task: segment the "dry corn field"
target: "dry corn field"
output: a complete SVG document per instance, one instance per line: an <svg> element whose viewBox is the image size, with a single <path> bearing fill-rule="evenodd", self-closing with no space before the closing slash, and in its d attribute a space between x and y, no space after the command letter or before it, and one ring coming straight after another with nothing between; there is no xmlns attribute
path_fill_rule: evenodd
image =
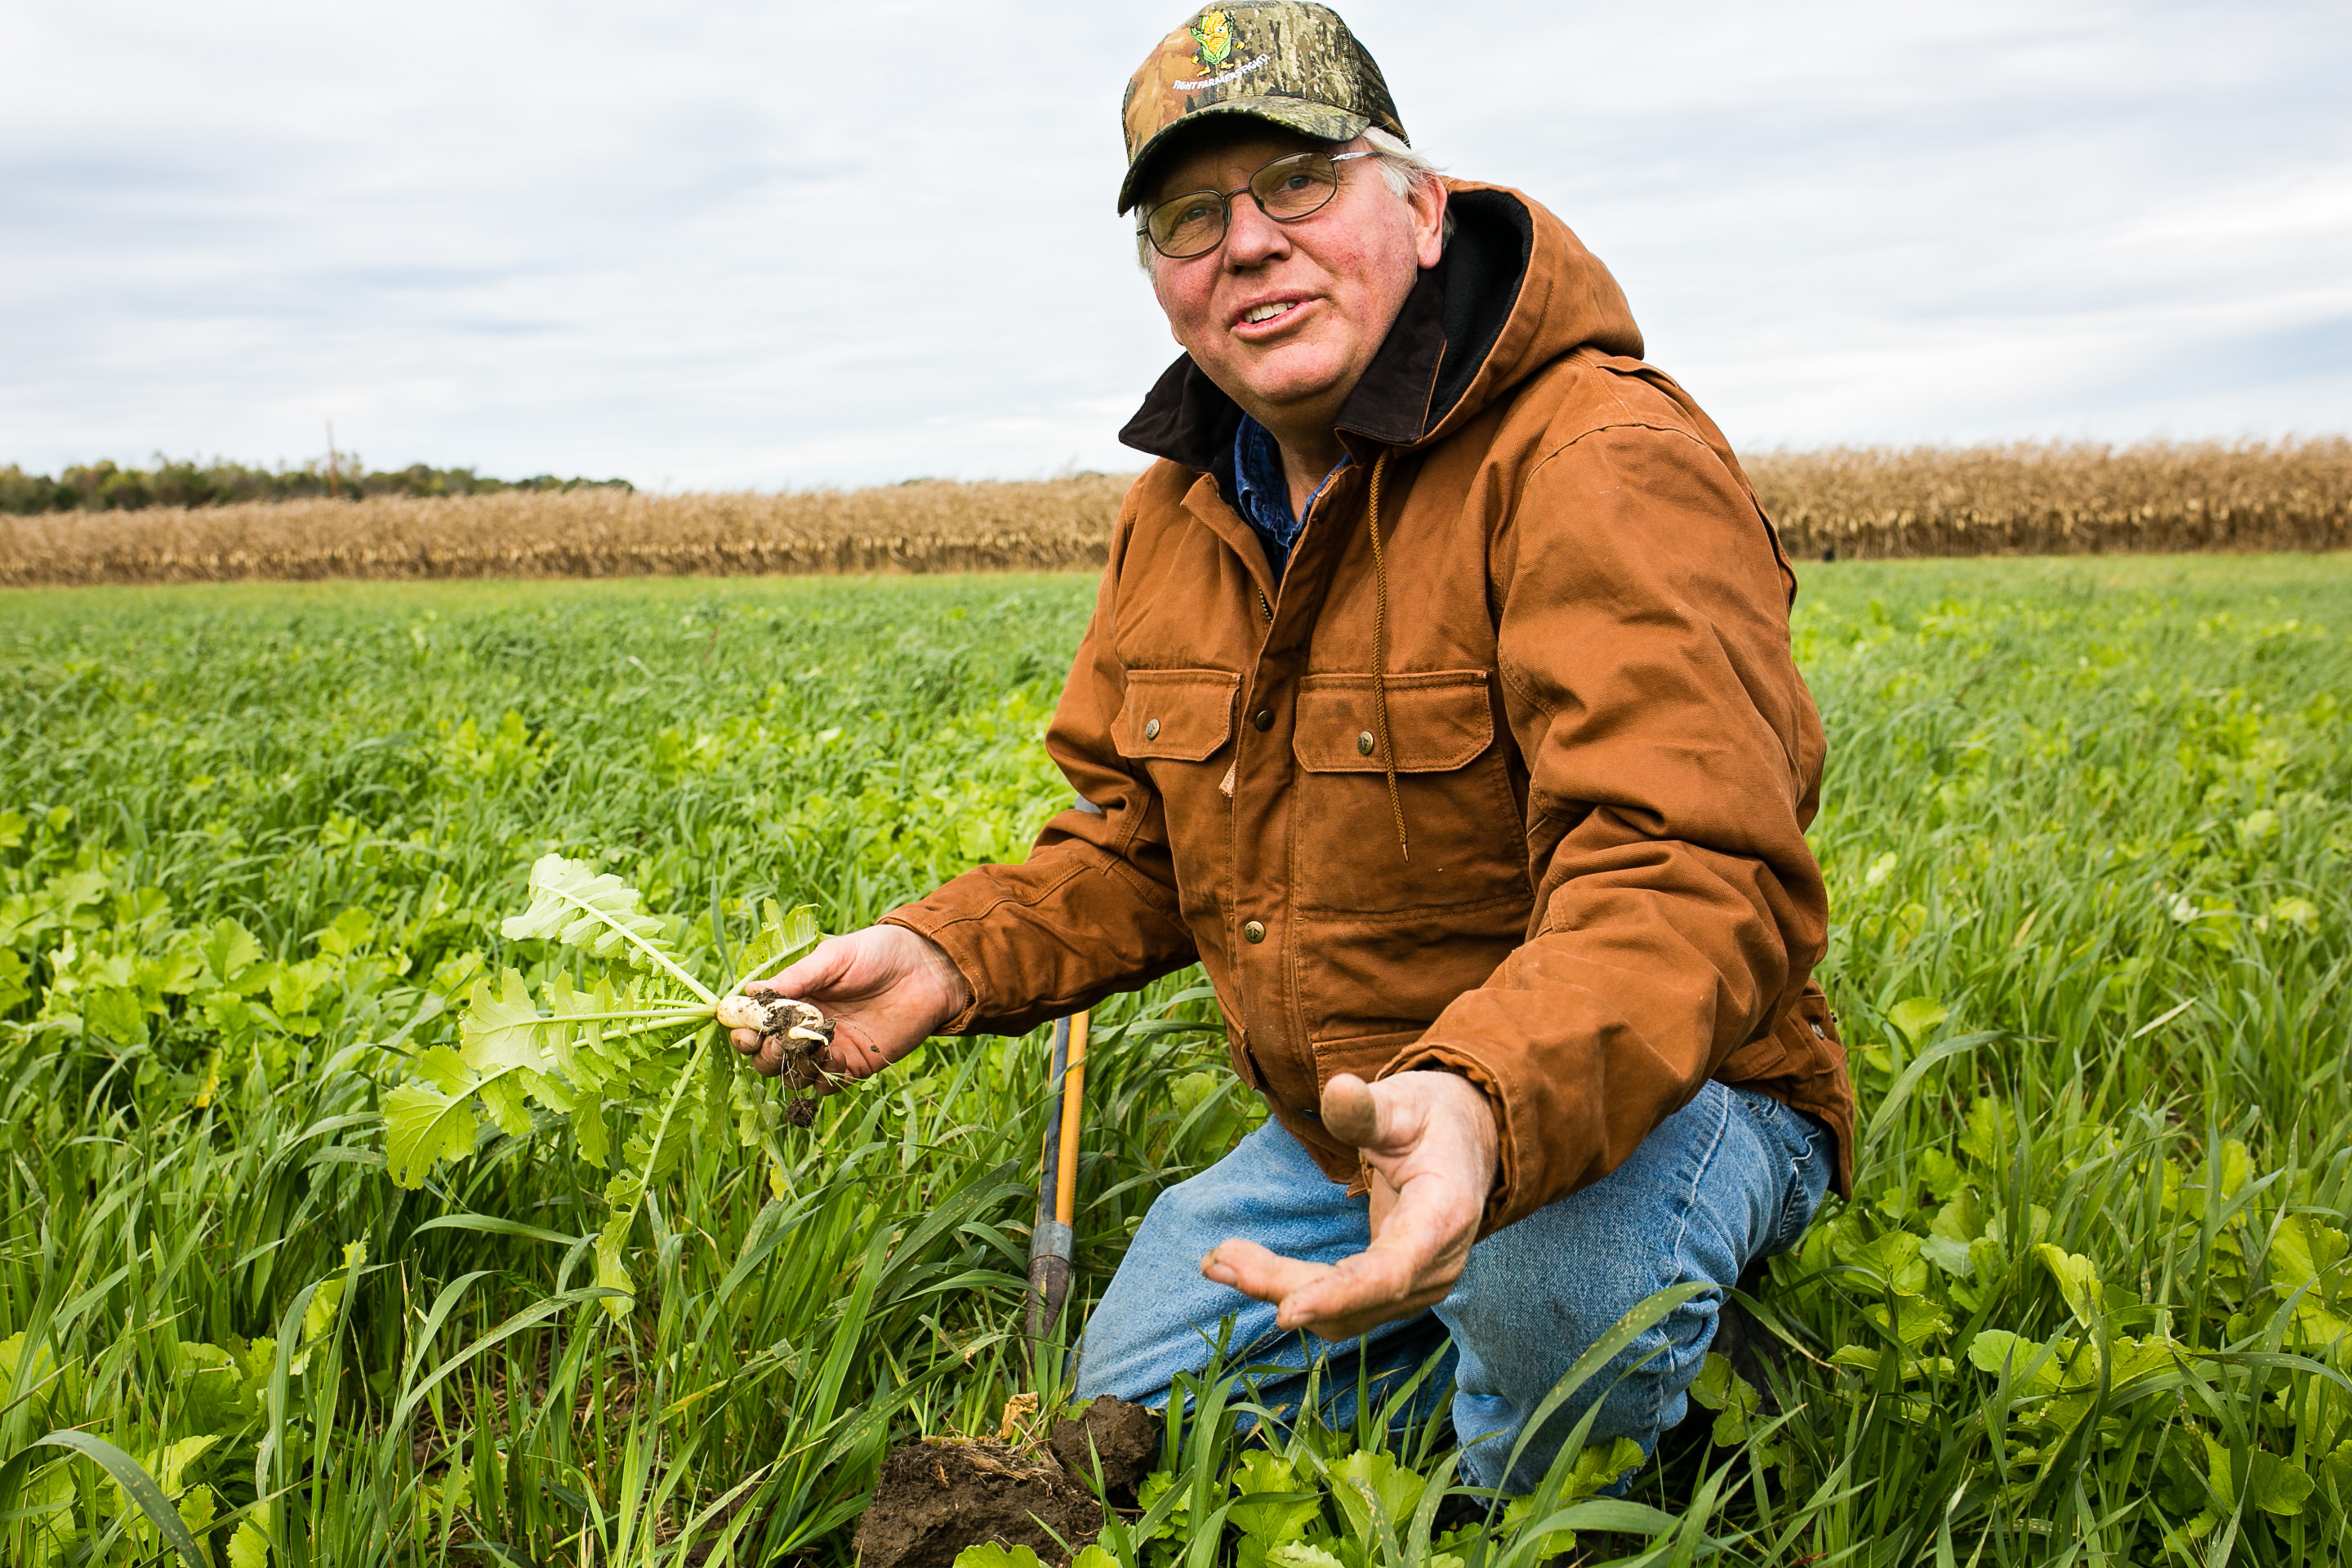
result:
<svg viewBox="0 0 2352 1568"><path fill-rule="evenodd" d="M1086 569L1099 566L1127 477L1090 474L1041 481L925 481L856 490L648 496L594 490L419 500L387 498L0 518L0 584L17 586L252 579L543 577ZM1844 448L1751 457L1747 466L1791 554L1803 559L2344 549L2352 543L2352 441L2334 437L2272 444L2026 445L1956 448Z"/></svg>
<svg viewBox="0 0 2352 1568"><path fill-rule="evenodd" d="M1760 498L1793 555L1863 559L1976 556L2341 550L2352 545L2352 439L2332 437L2279 443L2153 443L2126 447L2060 444L1947 448L1843 448L1760 456L1746 461Z"/></svg>

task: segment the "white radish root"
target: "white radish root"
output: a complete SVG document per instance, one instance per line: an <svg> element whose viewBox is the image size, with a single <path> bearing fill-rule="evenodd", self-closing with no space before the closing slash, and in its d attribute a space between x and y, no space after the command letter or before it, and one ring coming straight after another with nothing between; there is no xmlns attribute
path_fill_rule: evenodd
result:
<svg viewBox="0 0 2352 1568"><path fill-rule="evenodd" d="M814 1005L791 997L762 998L737 993L720 999L715 1009L716 1021L726 1029L752 1029L779 1046L786 1090L818 1090L830 1084L832 1076L823 1064L823 1052L832 1042L836 1024ZM814 1100L787 1093L785 1116L795 1125L807 1125L814 1116Z"/></svg>
<svg viewBox="0 0 2352 1568"><path fill-rule="evenodd" d="M721 998L715 1007L715 1019L723 1027L730 1029L751 1029L763 1031L767 1028L769 1010L767 1003L745 994L737 994Z"/></svg>

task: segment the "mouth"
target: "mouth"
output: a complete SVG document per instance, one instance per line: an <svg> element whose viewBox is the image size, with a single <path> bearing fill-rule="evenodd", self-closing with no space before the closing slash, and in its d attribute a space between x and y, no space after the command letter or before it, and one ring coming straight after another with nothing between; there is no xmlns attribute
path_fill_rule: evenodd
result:
<svg viewBox="0 0 2352 1568"><path fill-rule="evenodd" d="M1250 307L1242 312L1235 323L1236 329L1262 328L1286 321L1307 303L1305 300L1291 299L1265 301Z"/></svg>

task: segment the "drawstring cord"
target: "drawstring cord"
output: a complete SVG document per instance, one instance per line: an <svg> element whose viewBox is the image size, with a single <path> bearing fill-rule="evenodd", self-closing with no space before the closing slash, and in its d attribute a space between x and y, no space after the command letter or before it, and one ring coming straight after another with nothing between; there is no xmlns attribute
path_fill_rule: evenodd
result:
<svg viewBox="0 0 2352 1568"><path fill-rule="evenodd" d="M1386 616L1388 595L1380 527L1380 502L1382 477L1389 453L1383 450L1375 461L1370 481L1369 517L1376 584L1375 656L1375 700L1378 737L1401 854L1409 862L1410 853L1391 733L1385 678L1387 657Z"/></svg>

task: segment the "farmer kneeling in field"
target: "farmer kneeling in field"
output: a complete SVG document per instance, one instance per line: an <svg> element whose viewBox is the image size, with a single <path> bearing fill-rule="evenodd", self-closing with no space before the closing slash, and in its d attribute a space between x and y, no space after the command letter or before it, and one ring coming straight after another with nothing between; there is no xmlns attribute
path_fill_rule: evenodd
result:
<svg viewBox="0 0 2352 1568"><path fill-rule="evenodd" d="M1024 864L978 868L867 930L825 942L772 984L840 1020L830 1065L851 1077L877 1073L934 1034L1014 1034L1199 960L1223 1004L1234 1069L1271 1105L1272 1120L1153 1205L1082 1341L1078 1391L1160 1404L1230 1314L1247 1364L1306 1365L1302 1331L1361 1346L1374 1377L1406 1373L1442 1348L1465 1473L1478 1485L1531 1487L1591 1397L1605 1398L1591 1436L1652 1444L1683 1415L1726 1291L1752 1262L1793 1244L1850 1157L1853 1110L1843 1051L1811 970L1825 943L1825 889L1802 835L1815 807L1823 735L1790 651L1790 572L1725 438L1673 379L1640 361L1642 339L1616 282L1555 216L1514 190L1442 178L1411 151L1377 67L1331 11L1283 0L1203 11L1161 43L1128 85L1124 186L1156 297L1183 350L1122 435L1157 460L1125 499L1091 622L1046 741L1080 799L1047 825ZM1505 1477L1522 1423L1584 1350L1653 1291L1702 1287L1570 1401Z"/></svg>

